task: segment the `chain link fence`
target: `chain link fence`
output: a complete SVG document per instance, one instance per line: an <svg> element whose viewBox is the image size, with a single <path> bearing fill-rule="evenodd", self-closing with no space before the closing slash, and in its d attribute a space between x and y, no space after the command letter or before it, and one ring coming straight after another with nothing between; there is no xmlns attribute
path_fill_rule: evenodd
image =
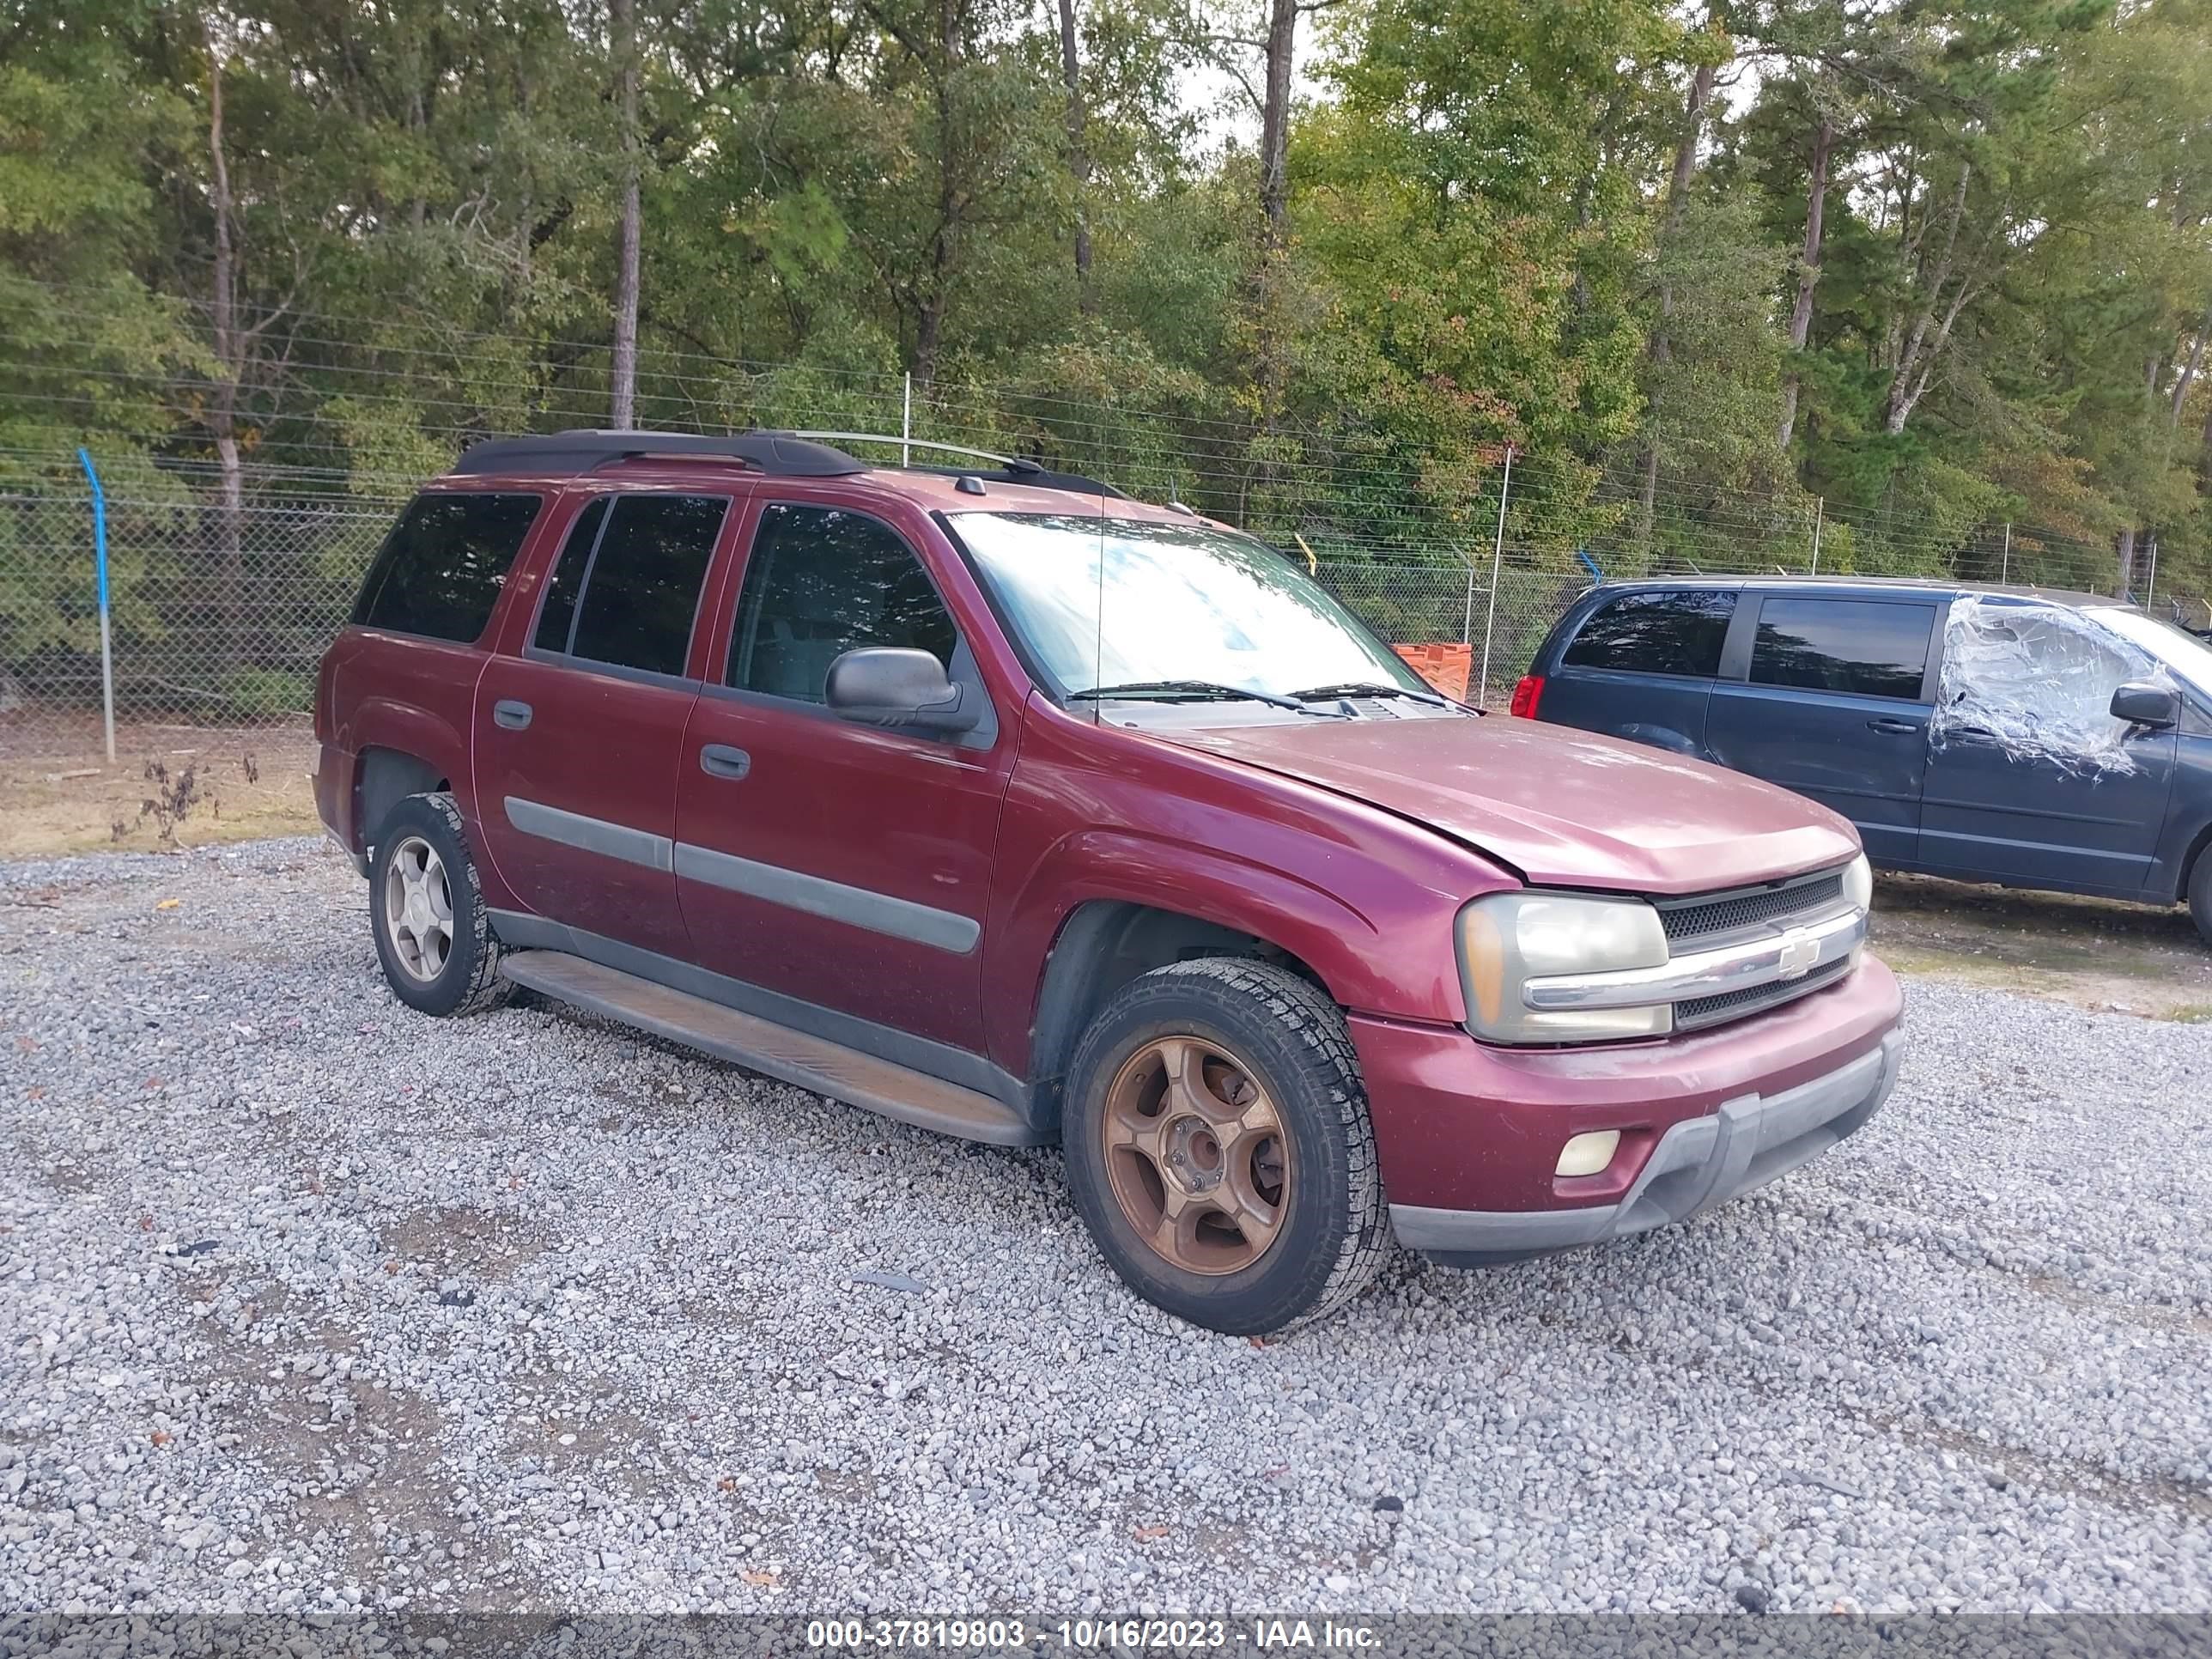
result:
<svg viewBox="0 0 2212 1659"><path fill-rule="evenodd" d="M137 477L105 493L114 705L118 722L267 727L306 720L319 656L344 617L368 562L405 497L258 490L233 504L187 480ZM0 747L62 755L97 726L103 695L93 501L89 490L52 488L0 493Z"/></svg>
<svg viewBox="0 0 2212 1659"><path fill-rule="evenodd" d="M118 723L247 728L305 727L319 655L343 622L368 560L412 488L403 478L313 477L269 471L228 502L218 480L195 472L140 468L106 485L115 709ZM1639 557L1632 546L1588 548L1567 554L1439 527L1431 559L1378 559L1321 531L1287 538L1286 554L1309 561L1322 583L1445 688L1499 708L1546 632L1571 600L1600 574L1804 573L1811 560L1783 564L1767 537L1735 544L1707 530L1695 556ZM92 491L56 478L0 492L0 754L66 757L99 748L102 690ZM2046 544L1990 526L1924 563L1919 574L2082 587L2094 585L2094 550ZM2200 628L2212 624L2203 601L2163 594L2154 608Z"/></svg>

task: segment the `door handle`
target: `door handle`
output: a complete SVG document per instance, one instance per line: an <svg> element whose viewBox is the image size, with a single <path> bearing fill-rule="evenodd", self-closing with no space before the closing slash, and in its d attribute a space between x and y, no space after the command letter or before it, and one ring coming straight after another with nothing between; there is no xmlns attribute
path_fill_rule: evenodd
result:
<svg viewBox="0 0 2212 1659"><path fill-rule="evenodd" d="M527 728L532 722L534 711L529 703L510 699L495 701L493 709L493 718L496 725L507 730L520 731Z"/></svg>
<svg viewBox="0 0 2212 1659"><path fill-rule="evenodd" d="M710 775L733 780L741 779L747 775L750 763L749 753L740 749L719 744L708 744L702 747L699 756L701 769Z"/></svg>
<svg viewBox="0 0 2212 1659"><path fill-rule="evenodd" d="M1904 735L1917 733L1923 729L1919 722L1893 717L1879 717L1867 721L1869 729L1884 734Z"/></svg>

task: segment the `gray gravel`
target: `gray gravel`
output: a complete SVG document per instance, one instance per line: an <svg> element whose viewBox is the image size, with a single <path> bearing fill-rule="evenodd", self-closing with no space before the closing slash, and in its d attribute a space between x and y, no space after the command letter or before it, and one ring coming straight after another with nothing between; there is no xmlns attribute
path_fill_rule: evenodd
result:
<svg viewBox="0 0 2212 1659"><path fill-rule="evenodd" d="M1057 1155L979 1150L904 1129L591 1020L539 1007L442 1024L399 1006L377 978L360 884L329 849L300 840L163 858L113 855L0 869L0 1607L185 1609L2212 1609L2212 1032L1918 982L1904 1084L1882 1118L1840 1151L1763 1193L1671 1234L1478 1275L1399 1261L1346 1316L1266 1346L1190 1331L1133 1299L1096 1257L1064 1199Z"/></svg>

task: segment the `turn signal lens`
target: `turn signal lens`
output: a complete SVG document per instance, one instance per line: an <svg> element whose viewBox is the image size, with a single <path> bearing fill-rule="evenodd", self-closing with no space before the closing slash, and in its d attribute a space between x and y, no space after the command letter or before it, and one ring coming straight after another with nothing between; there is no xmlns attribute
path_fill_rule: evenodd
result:
<svg viewBox="0 0 2212 1659"><path fill-rule="evenodd" d="M1555 1166L1555 1174L1564 1178L1599 1175L1609 1166L1618 1149L1621 1133L1617 1129L1580 1133L1566 1140Z"/></svg>
<svg viewBox="0 0 2212 1659"><path fill-rule="evenodd" d="M1511 715L1531 720L1538 718L1538 710L1545 683L1541 676L1523 676L1517 683L1511 695L1509 711Z"/></svg>

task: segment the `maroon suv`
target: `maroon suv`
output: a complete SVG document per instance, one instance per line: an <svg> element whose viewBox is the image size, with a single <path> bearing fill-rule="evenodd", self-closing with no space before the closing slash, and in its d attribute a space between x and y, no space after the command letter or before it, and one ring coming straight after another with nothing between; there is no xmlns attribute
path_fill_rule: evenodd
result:
<svg viewBox="0 0 2212 1659"><path fill-rule="evenodd" d="M1647 748L1481 714L1437 695L1292 562L1191 512L997 457L969 468L878 467L805 436L583 432L481 443L410 504L375 558L352 618L324 659L316 705L320 815L369 878L374 942L395 994L433 1015L483 1009L518 984L902 1121L997 1145L1061 1144L1075 1200L1105 1257L1138 1292L1187 1319L1233 1334L1273 1331L1351 1297L1397 1240L1451 1263L1486 1263L1626 1236L1684 1218L1783 1174L1864 1124L1891 1090L1900 1050L1899 987L1863 946L1870 880L1847 822L1781 789Z"/></svg>

